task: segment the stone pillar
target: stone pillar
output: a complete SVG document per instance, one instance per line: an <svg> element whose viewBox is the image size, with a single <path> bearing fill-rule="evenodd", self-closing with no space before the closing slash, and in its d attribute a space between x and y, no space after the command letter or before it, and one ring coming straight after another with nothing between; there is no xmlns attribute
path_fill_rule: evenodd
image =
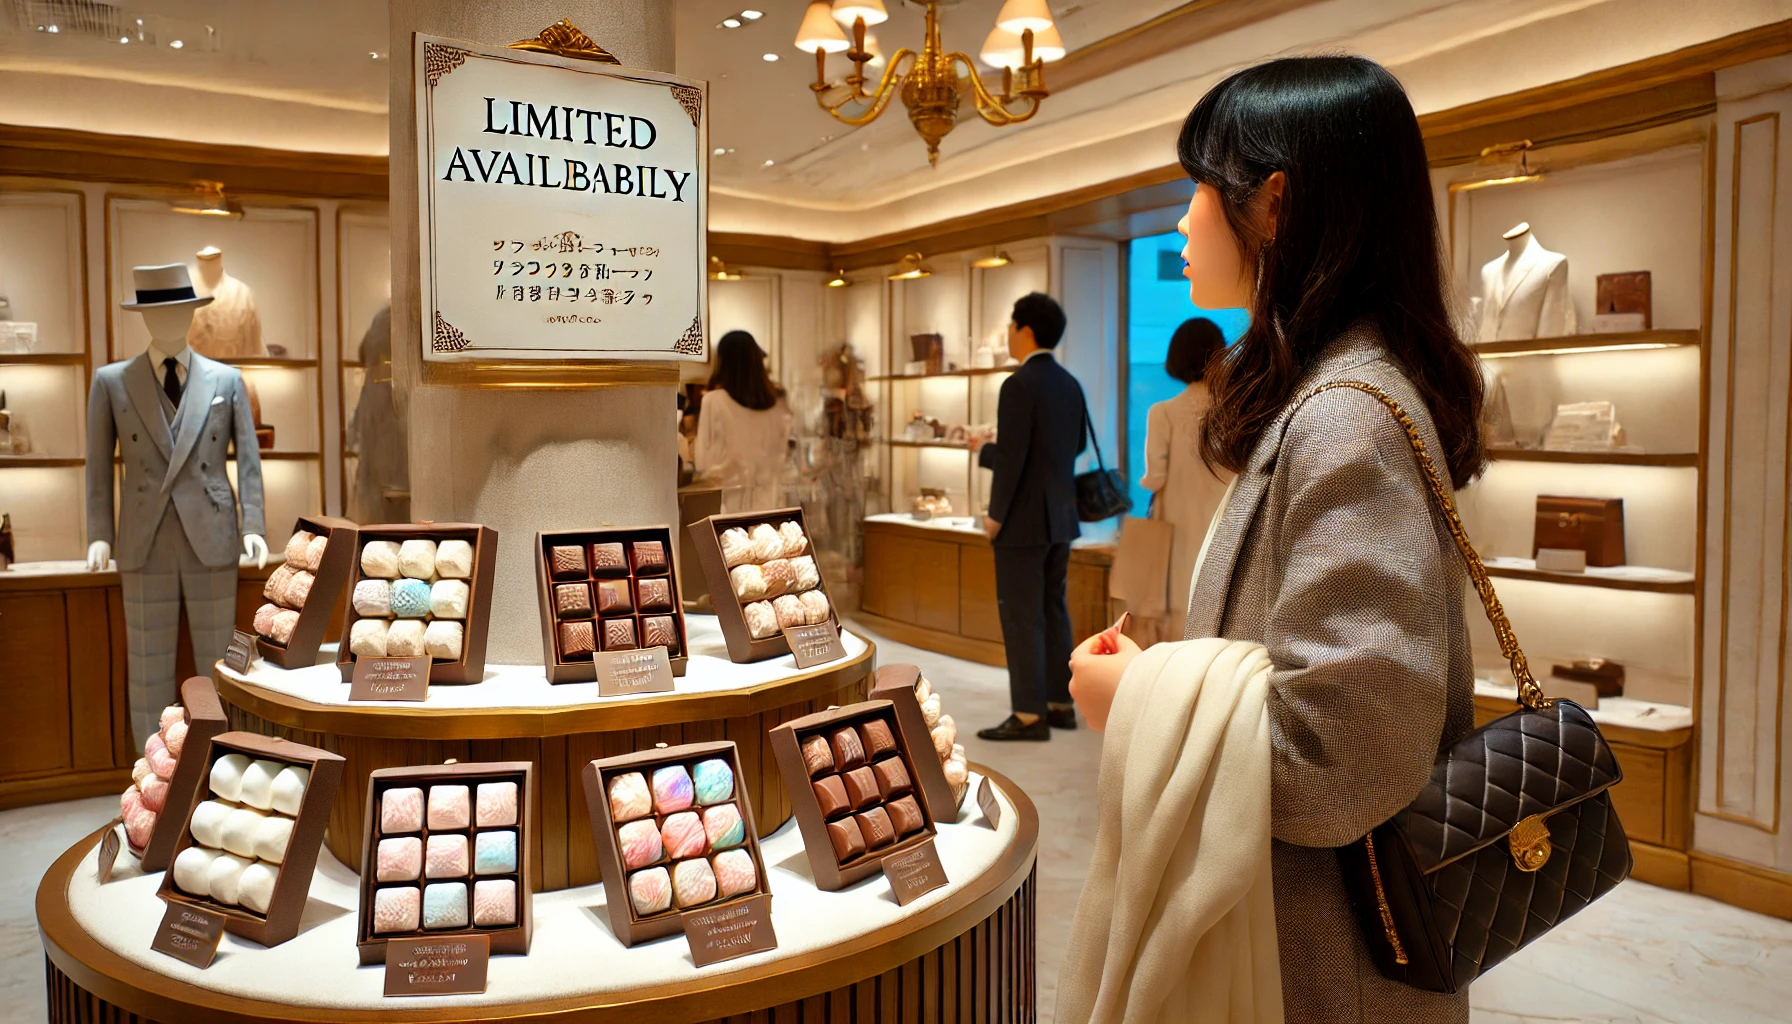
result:
<svg viewBox="0 0 1792 1024"><path fill-rule="evenodd" d="M674 5L666 0L508 0L390 0L390 196L392 243L392 346L395 395L400 415L408 417L412 516L419 520L483 523L498 531L499 544L487 659L494 664L541 664L542 654L532 546L536 530L605 524L669 524L676 528L676 366L644 367L625 383L591 383L594 374L533 375L458 368L451 382L428 379L421 360L419 257L412 52L415 32L501 46L535 35L564 16L628 66L670 72L674 64Z"/></svg>

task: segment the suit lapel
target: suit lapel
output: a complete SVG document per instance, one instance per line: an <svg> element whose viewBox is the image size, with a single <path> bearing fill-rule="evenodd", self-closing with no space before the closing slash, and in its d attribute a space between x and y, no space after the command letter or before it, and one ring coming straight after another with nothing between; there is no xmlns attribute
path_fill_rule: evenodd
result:
<svg viewBox="0 0 1792 1024"><path fill-rule="evenodd" d="M209 361L195 352L190 356L186 386L173 425L174 441L166 475L161 488L164 493L170 490L177 475L193 449L209 413L216 382L216 376Z"/></svg>
<svg viewBox="0 0 1792 1024"><path fill-rule="evenodd" d="M173 440L169 427L161 411L162 392L158 385L146 352L127 363L123 375L126 392L145 431L166 459L171 455Z"/></svg>

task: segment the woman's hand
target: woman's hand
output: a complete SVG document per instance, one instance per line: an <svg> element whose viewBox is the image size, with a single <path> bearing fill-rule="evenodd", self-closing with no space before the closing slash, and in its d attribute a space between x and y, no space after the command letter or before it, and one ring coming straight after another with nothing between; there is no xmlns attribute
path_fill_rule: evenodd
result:
<svg viewBox="0 0 1792 1024"><path fill-rule="evenodd" d="M1126 669L1143 650L1121 631L1128 617L1123 615L1120 621L1085 641L1074 650L1069 663L1072 673L1070 692L1077 707L1081 709L1091 728L1099 732L1104 731L1114 698Z"/></svg>

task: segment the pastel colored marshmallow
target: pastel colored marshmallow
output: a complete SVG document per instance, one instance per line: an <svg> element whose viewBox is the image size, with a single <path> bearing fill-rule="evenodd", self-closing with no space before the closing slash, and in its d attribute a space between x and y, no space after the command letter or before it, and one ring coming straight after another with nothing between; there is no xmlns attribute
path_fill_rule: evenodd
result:
<svg viewBox="0 0 1792 1024"><path fill-rule="evenodd" d="M680 862L674 865L672 873L673 890L676 903L681 909L700 905L715 899L717 894L717 881L709 862L704 859L694 859Z"/></svg>
<svg viewBox="0 0 1792 1024"><path fill-rule="evenodd" d="M663 858L663 845L658 825L651 819L643 819L624 824L618 830L618 841L625 869L632 870L656 863Z"/></svg>
<svg viewBox="0 0 1792 1024"><path fill-rule="evenodd" d="M469 874L469 856L467 836L459 834L441 834L428 836L425 852L425 876L431 878L444 878L463 877Z"/></svg>
<svg viewBox="0 0 1792 1024"><path fill-rule="evenodd" d="M304 568L314 571L320 568L327 549L329 539L327 535L320 535L312 538L308 545L304 558Z"/></svg>
<svg viewBox="0 0 1792 1024"><path fill-rule="evenodd" d="M773 610L780 629L790 628L807 624L808 613L799 597L789 594L784 594L773 600Z"/></svg>
<svg viewBox="0 0 1792 1024"><path fill-rule="evenodd" d="M211 863L207 875L207 889L209 895L214 901L235 906L240 900L240 884L243 872L250 866L252 860L229 853L220 853Z"/></svg>
<svg viewBox="0 0 1792 1024"><path fill-rule="evenodd" d="M820 585L820 576L818 568L812 556L805 555L800 557L794 557L789 560L792 579L791 591L809 591Z"/></svg>
<svg viewBox="0 0 1792 1024"><path fill-rule="evenodd" d="M215 849L223 848L222 829L231 812L237 809L236 805L218 800L205 800L198 804L192 812L189 829L195 841L205 846Z"/></svg>
<svg viewBox="0 0 1792 1024"><path fill-rule="evenodd" d="M399 545L393 541L383 540L373 540L364 545L361 554L361 568L363 575L373 578L390 579L399 576Z"/></svg>
<svg viewBox="0 0 1792 1024"><path fill-rule="evenodd" d="M743 605L742 610L743 617L748 628L750 639L766 639L776 635L779 631L777 616L771 602L762 600Z"/></svg>
<svg viewBox="0 0 1792 1024"><path fill-rule="evenodd" d="M730 849L717 854L712 860L713 870L720 896L726 898L753 891L757 885L757 869L750 853L744 849Z"/></svg>
<svg viewBox="0 0 1792 1024"><path fill-rule="evenodd" d="M382 618L360 618L351 625L350 640L350 650L355 656L382 657L387 655L390 622Z"/></svg>
<svg viewBox="0 0 1792 1024"><path fill-rule="evenodd" d="M945 762L942 766L946 780L954 790L968 782L968 765L962 760L954 758Z"/></svg>
<svg viewBox="0 0 1792 1024"><path fill-rule="evenodd" d="M185 710L180 704L166 706L160 713L158 724L158 729L164 730L176 722L183 722L187 719Z"/></svg>
<svg viewBox="0 0 1792 1024"><path fill-rule="evenodd" d="M474 873L478 875L510 874L517 870L517 834L514 830L481 831L475 835Z"/></svg>
<svg viewBox="0 0 1792 1024"><path fill-rule="evenodd" d="M264 636L271 636L274 616L281 610L279 606L270 602L262 604L255 612L252 619L252 627L257 634Z"/></svg>
<svg viewBox="0 0 1792 1024"><path fill-rule="evenodd" d="M140 783L143 778L151 776L154 774L150 767L146 758L138 758L133 766L132 771L133 784Z"/></svg>
<svg viewBox="0 0 1792 1024"><path fill-rule="evenodd" d="M189 895L203 898L209 896L209 875L212 864L220 855L216 850L190 845L176 857L172 868L174 884L178 890Z"/></svg>
<svg viewBox="0 0 1792 1024"><path fill-rule="evenodd" d="M258 861L248 865L242 872L238 881L238 901L246 910L265 916L272 901L280 870L277 865Z"/></svg>
<svg viewBox="0 0 1792 1024"><path fill-rule="evenodd" d="M164 727L161 733L164 739L165 746L170 755L178 759L184 748L184 741L189 731L189 725L182 719Z"/></svg>
<svg viewBox="0 0 1792 1024"><path fill-rule="evenodd" d="M435 555L435 571L441 578L469 578L472 572L474 551L471 543L464 540L451 539L439 542Z"/></svg>
<svg viewBox="0 0 1792 1024"><path fill-rule="evenodd" d="M748 536L752 543L754 560L761 563L781 557L784 549L784 541L774 526L762 523L754 526Z"/></svg>
<svg viewBox="0 0 1792 1024"><path fill-rule="evenodd" d="M783 550L784 557L791 558L801 555L808 549L808 540L799 524L793 520L781 524L778 529L784 543Z"/></svg>
<svg viewBox="0 0 1792 1024"><path fill-rule="evenodd" d="M516 824L518 791L516 782L481 783L476 789L476 805L475 824L481 828Z"/></svg>
<svg viewBox="0 0 1792 1024"><path fill-rule="evenodd" d="M399 570L403 576L418 580L427 580L435 574L435 566L437 546L435 541L427 539L413 538L404 541L399 550Z"/></svg>
<svg viewBox="0 0 1792 1024"><path fill-rule="evenodd" d="M618 823L630 821L653 813L653 798L644 774L637 772L632 772L612 778L609 793L612 820Z"/></svg>
<svg viewBox="0 0 1792 1024"><path fill-rule="evenodd" d="M668 856L674 860L696 856L704 852L706 843L706 834L701 820L695 812L685 811L670 815L664 821L660 829L662 843Z"/></svg>
<svg viewBox="0 0 1792 1024"><path fill-rule="evenodd" d="M375 891L373 931L377 934L386 934L418 930L420 922L421 894L418 888L412 886L379 888Z"/></svg>
<svg viewBox="0 0 1792 1024"><path fill-rule="evenodd" d="M429 623L425 631L423 641L425 653L435 659L457 661L461 658L464 634L463 624L457 621L437 620Z"/></svg>
<svg viewBox="0 0 1792 1024"><path fill-rule="evenodd" d="M932 729L930 733L933 745L937 755L942 761L950 756L951 751L956 741L956 727L942 718L941 722Z"/></svg>
<svg viewBox="0 0 1792 1024"><path fill-rule="evenodd" d="M233 810L226 817L220 830L220 848L240 856L251 858L255 856L255 836L260 826L266 819L266 815L258 810L246 807L240 807Z"/></svg>
<svg viewBox="0 0 1792 1024"><path fill-rule="evenodd" d="M253 835L252 850L257 859L275 864L283 863L295 823L293 819L278 814L266 818L258 824Z"/></svg>
<svg viewBox="0 0 1792 1024"><path fill-rule="evenodd" d="M734 775L727 762L717 757L697 763L692 770L693 785L696 803L703 805L724 803L732 799L734 791Z"/></svg>
<svg viewBox="0 0 1792 1024"><path fill-rule="evenodd" d="M788 594L792 589L793 580L789 560L780 558L767 562L761 567L766 583L765 597L774 598Z"/></svg>
<svg viewBox="0 0 1792 1024"><path fill-rule="evenodd" d="M438 882L429 884L424 888L422 922L425 930L467 927L468 922L468 888L465 882Z"/></svg>
<svg viewBox="0 0 1792 1024"><path fill-rule="evenodd" d="M421 830L424 818L424 798L422 789L414 787L387 789L382 795L380 831L385 834L413 832Z"/></svg>
<svg viewBox="0 0 1792 1024"><path fill-rule="evenodd" d="M683 767L674 765L657 769L653 774L652 785L655 810L662 815L683 810L692 806L694 794L691 776Z"/></svg>
<svg viewBox="0 0 1792 1024"><path fill-rule="evenodd" d="M926 725L931 729L937 725L942 712L942 703L937 692L921 702L921 709Z"/></svg>
<svg viewBox="0 0 1792 1024"><path fill-rule="evenodd" d="M159 818L159 814L139 805L134 812L123 815L127 841L133 849L141 850L147 847Z"/></svg>
<svg viewBox="0 0 1792 1024"><path fill-rule="evenodd" d="M284 602L290 609L303 609L315 581L314 573L307 571L301 571L294 574L288 582L283 595Z"/></svg>
<svg viewBox="0 0 1792 1024"><path fill-rule="evenodd" d="M297 816L309 781L309 769L296 765L287 765L274 778L271 790L271 809L284 814Z"/></svg>
<svg viewBox="0 0 1792 1024"><path fill-rule="evenodd" d="M351 603L357 615L364 616L383 617L391 615L391 581L383 579L363 579L356 583L352 593Z"/></svg>
<svg viewBox="0 0 1792 1024"><path fill-rule="evenodd" d="M235 753L228 753L218 758L213 762L209 775L209 785L213 793L226 800L235 801L239 800L242 780L243 776L251 761L247 756ZM151 767L155 768L155 759L151 757Z"/></svg>
<svg viewBox="0 0 1792 1024"><path fill-rule="evenodd" d="M167 748L165 741L159 733L152 736L146 744L145 757L153 773L164 779L172 779L177 765L177 759Z"/></svg>
<svg viewBox="0 0 1792 1024"><path fill-rule="evenodd" d="M828 621L831 614L831 608L827 597L819 590L807 590L797 596L803 605L806 624L813 625Z"/></svg>
<svg viewBox="0 0 1792 1024"><path fill-rule="evenodd" d="M120 802L120 811L122 816L127 816L135 810L140 810L144 809L141 796L141 791L134 785L125 790L121 795Z"/></svg>
<svg viewBox="0 0 1792 1024"><path fill-rule="evenodd" d="M743 564L730 570L730 582L735 595L739 600L752 601L765 597L768 589L765 575L761 567L755 564Z"/></svg>
<svg viewBox="0 0 1792 1024"><path fill-rule="evenodd" d="M725 564L729 569L753 561L753 547L745 529L736 527L724 530L719 536L719 543Z"/></svg>
<svg viewBox="0 0 1792 1024"><path fill-rule="evenodd" d="M386 635L387 655L395 657L417 657L425 654L425 643L426 625L423 620L416 618L407 618L393 622Z"/></svg>
<svg viewBox="0 0 1792 1024"><path fill-rule="evenodd" d="M514 880L479 880L474 887L474 925L482 927L504 926L516 923L516 886Z"/></svg>
<svg viewBox="0 0 1792 1024"><path fill-rule="evenodd" d="M464 580L454 579L440 579L431 585L430 598L430 614L439 619L462 619L466 617L470 592L468 584Z"/></svg>
<svg viewBox="0 0 1792 1024"><path fill-rule="evenodd" d="M283 645L289 643L299 621L300 612L289 609L282 609L273 616L268 635L270 640Z"/></svg>
<svg viewBox="0 0 1792 1024"><path fill-rule="evenodd" d="M263 758L250 763L244 771L240 786L239 801L247 806L265 811L272 809L272 789L274 779L286 765Z"/></svg>
<svg viewBox="0 0 1792 1024"><path fill-rule="evenodd" d="M442 830L465 829L470 825L469 787L465 785L434 785L429 788L427 822L430 830Z"/></svg>
<svg viewBox="0 0 1792 1024"><path fill-rule="evenodd" d="M270 575L263 588L263 596L266 601L277 604L282 601L287 583L298 568L295 564L288 563L280 565Z"/></svg>
<svg viewBox="0 0 1792 1024"><path fill-rule="evenodd" d="M149 811L160 813L164 808L170 785L168 781L152 774L138 785L143 804Z"/></svg>
<svg viewBox="0 0 1792 1024"><path fill-rule="evenodd" d="M706 808L703 812L703 825L709 848L713 850L723 850L741 845L745 840L745 826L736 804L729 803Z"/></svg>
<svg viewBox="0 0 1792 1024"><path fill-rule="evenodd" d="M284 553L286 562L291 563L301 563L306 559L307 551L313 536L309 531L299 530L290 537Z"/></svg>
<svg viewBox="0 0 1792 1024"><path fill-rule="evenodd" d="M655 867L636 872L629 877L628 885L631 902L637 916L644 917L660 913L669 909L671 904L671 886L668 871L663 867Z"/></svg>
<svg viewBox="0 0 1792 1024"><path fill-rule="evenodd" d="M397 580L392 584L391 597L392 614L399 618L420 618L428 615L430 611L431 586L422 580L406 578Z"/></svg>
<svg viewBox="0 0 1792 1024"><path fill-rule="evenodd" d="M381 882L396 881L413 881L420 877L422 869L422 842L417 836L380 839L376 852L376 879Z"/></svg>

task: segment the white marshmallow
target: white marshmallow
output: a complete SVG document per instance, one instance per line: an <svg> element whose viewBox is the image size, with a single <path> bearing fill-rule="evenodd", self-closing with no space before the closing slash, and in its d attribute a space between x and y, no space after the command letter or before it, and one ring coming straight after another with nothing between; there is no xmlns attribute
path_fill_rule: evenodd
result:
<svg viewBox="0 0 1792 1024"><path fill-rule="evenodd" d="M426 629L425 622L420 619L402 619L393 623L386 635L386 655L397 657L415 657L425 654L424 638Z"/></svg>
<svg viewBox="0 0 1792 1024"><path fill-rule="evenodd" d="M238 809L235 805L217 800L205 800L194 808L190 824L190 831L196 842L213 849L223 849L222 831L224 824L230 813Z"/></svg>
<svg viewBox="0 0 1792 1024"><path fill-rule="evenodd" d="M466 578L471 576L473 562L473 546L465 540L444 540L438 545L435 557L435 569L437 574L444 578Z"/></svg>
<svg viewBox="0 0 1792 1024"><path fill-rule="evenodd" d="M273 780L271 805L273 810L289 815L297 815L309 780L309 770L298 766L286 766Z"/></svg>
<svg viewBox="0 0 1792 1024"><path fill-rule="evenodd" d="M391 582L383 579L362 579L355 584L351 598L353 607L357 615L383 617L391 615Z"/></svg>
<svg viewBox="0 0 1792 1024"><path fill-rule="evenodd" d="M431 615L439 619L462 619L466 617L470 591L467 582L457 579L440 579L431 586L430 607Z"/></svg>
<svg viewBox="0 0 1792 1024"><path fill-rule="evenodd" d="M291 835L294 824L294 820L283 816L271 816L264 819L257 824L252 841L252 853L256 858L276 864L282 863Z"/></svg>
<svg viewBox="0 0 1792 1024"><path fill-rule="evenodd" d="M427 580L435 575L435 569L437 546L435 541L426 539L410 539L403 542L399 549L399 570L403 576L415 579Z"/></svg>
<svg viewBox="0 0 1792 1024"><path fill-rule="evenodd" d="M389 621L378 618L362 618L356 620L351 627L350 645L352 654L357 656L382 657L387 656Z"/></svg>
<svg viewBox="0 0 1792 1024"><path fill-rule="evenodd" d="M920 703L924 720L930 729L938 724L942 711L942 704L938 693L931 695Z"/></svg>
<svg viewBox="0 0 1792 1024"><path fill-rule="evenodd" d="M234 801L240 799L242 777L251 760L242 754L231 753L223 756L214 761L210 773L210 787L213 792L224 799Z"/></svg>
<svg viewBox="0 0 1792 1024"><path fill-rule="evenodd" d="M255 835L262 822L267 820L266 815L254 809L243 807L234 810L226 817L220 831L220 847L233 854L251 858L255 855Z"/></svg>
<svg viewBox="0 0 1792 1024"><path fill-rule="evenodd" d="M432 621L426 629L423 642L426 653L432 657L455 661L460 660L464 633L462 623L455 621Z"/></svg>
<svg viewBox="0 0 1792 1024"><path fill-rule="evenodd" d="M220 853L212 862L208 870L207 885L210 897L218 902L233 905L239 903L239 888L243 873L251 864L250 860L227 853Z"/></svg>
<svg viewBox="0 0 1792 1024"><path fill-rule="evenodd" d="M217 851L196 846L189 846L176 857L172 869L175 886L181 891L191 896L204 897L209 894L209 874L211 866L219 855Z"/></svg>
<svg viewBox="0 0 1792 1024"><path fill-rule="evenodd" d="M390 579L399 575L400 562L399 555L399 545L393 541L373 540L364 545L361 554L361 567L363 575L368 577Z"/></svg>
<svg viewBox="0 0 1792 1024"><path fill-rule="evenodd" d="M279 873L279 867L258 861L249 865L241 874L238 885L238 896L241 906L255 913L265 915L270 904Z"/></svg>
<svg viewBox="0 0 1792 1024"><path fill-rule="evenodd" d="M267 760L255 760L245 770L241 779L239 801L246 805L264 811L271 809L273 780L285 766L279 762Z"/></svg>

